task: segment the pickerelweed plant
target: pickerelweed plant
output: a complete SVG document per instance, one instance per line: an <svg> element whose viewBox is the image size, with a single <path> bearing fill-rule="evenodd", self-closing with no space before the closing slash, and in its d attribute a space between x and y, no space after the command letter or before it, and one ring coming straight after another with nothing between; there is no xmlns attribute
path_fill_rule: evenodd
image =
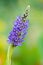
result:
<svg viewBox="0 0 43 65"><path fill-rule="evenodd" d="M23 41L24 41L25 36L27 33L28 28L29 24L28 25L29 21L29 20L26 19L29 14L30 6L29 4L28 7L26 9L24 14L22 15L24 16L18 16L14 23L13 28L8 37L8 42L10 43L9 46L7 54L6 65L11 65L12 63L11 59L13 51L16 46L21 46Z"/></svg>

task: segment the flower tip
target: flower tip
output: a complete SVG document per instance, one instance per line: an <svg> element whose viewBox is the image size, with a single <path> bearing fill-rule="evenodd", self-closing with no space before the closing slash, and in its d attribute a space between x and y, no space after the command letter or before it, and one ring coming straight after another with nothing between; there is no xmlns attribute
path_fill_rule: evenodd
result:
<svg viewBox="0 0 43 65"><path fill-rule="evenodd" d="M26 10L30 11L30 5L28 5L26 9Z"/></svg>

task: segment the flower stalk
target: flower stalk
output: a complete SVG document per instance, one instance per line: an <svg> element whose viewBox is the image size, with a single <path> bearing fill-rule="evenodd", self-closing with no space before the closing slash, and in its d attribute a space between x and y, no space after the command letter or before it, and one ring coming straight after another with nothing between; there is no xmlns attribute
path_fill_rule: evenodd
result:
<svg viewBox="0 0 43 65"><path fill-rule="evenodd" d="M7 57L6 61L6 65L11 65L12 64L11 60L14 48L11 43L8 48Z"/></svg>

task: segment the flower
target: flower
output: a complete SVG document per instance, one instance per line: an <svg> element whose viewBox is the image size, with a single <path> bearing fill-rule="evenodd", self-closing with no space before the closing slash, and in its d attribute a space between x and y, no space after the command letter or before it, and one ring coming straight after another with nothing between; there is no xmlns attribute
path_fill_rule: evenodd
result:
<svg viewBox="0 0 43 65"><path fill-rule="evenodd" d="M8 37L8 41L14 46L18 46L22 45L22 41L23 42L28 29L29 24L28 26L29 20L26 20L27 17L29 13L28 13L30 10L30 5L28 5L24 14L21 18L21 16L18 16L14 23L14 24L13 28Z"/></svg>
<svg viewBox="0 0 43 65"><path fill-rule="evenodd" d="M26 20L24 21L26 22L23 21L21 16L18 16L15 22L14 21L14 25L13 28L8 37L8 41L15 46L20 46L24 40L24 38L27 32L28 28L28 22L30 21Z"/></svg>

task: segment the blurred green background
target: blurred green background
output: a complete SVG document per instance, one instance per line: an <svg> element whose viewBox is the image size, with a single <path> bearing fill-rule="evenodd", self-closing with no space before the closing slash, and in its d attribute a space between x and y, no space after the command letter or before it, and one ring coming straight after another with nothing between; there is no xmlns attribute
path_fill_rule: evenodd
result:
<svg viewBox="0 0 43 65"><path fill-rule="evenodd" d="M12 57L12 65L43 65L43 0L0 0L0 65L5 65L6 58L7 54L8 47L9 45L7 41L9 33L12 29L14 21L18 15L22 15L24 13L25 9L29 4L30 6L30 15L28 17L29 21L30 19L29 26L28 33L25 39L25 42L23 42L23 45L19 47L16 47L14 50Z"/></svg>

